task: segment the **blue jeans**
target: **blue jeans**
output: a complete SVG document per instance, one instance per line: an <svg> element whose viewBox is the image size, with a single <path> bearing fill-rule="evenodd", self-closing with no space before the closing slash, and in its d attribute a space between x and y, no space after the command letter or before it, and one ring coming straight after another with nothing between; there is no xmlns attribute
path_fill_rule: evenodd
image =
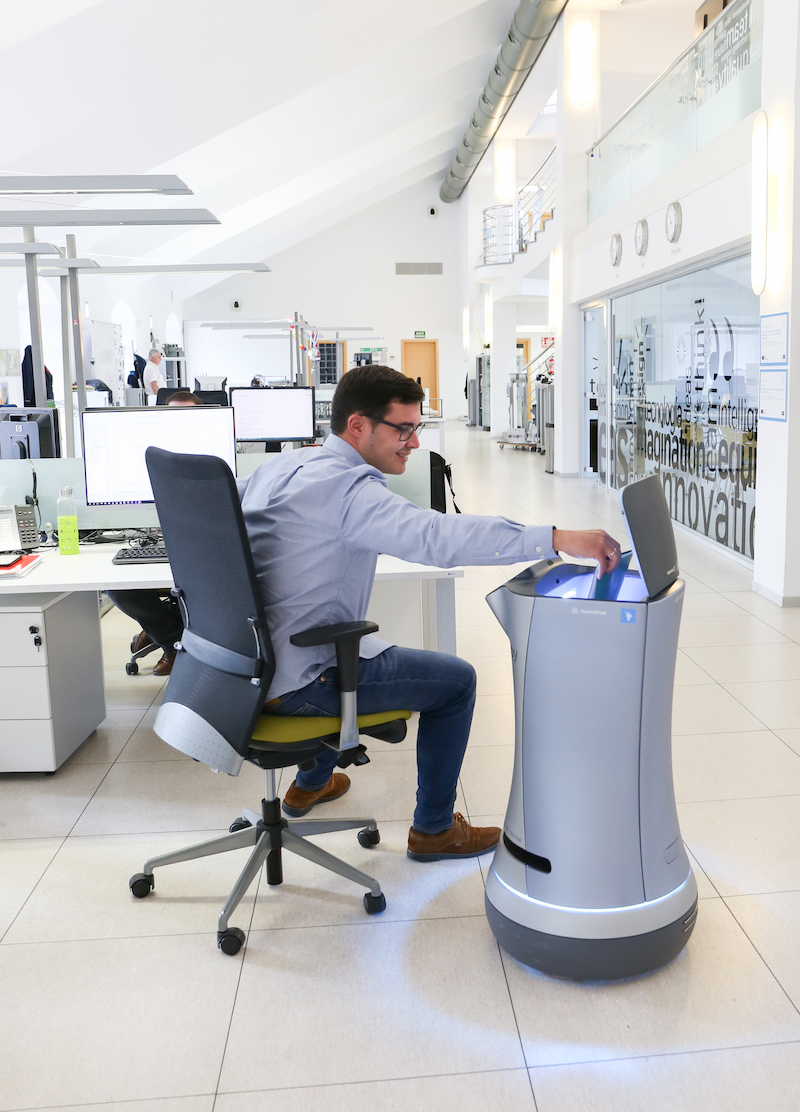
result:
<svg viewBox="0 0 800 1112"><path fill-rule="evenodd" d="M424 833L440 833L452 825L457 781L469 735L475 699L476 676L472 665L455 656L422 650L393 647L375 657L359 660L358 710L361 715L395 709L420 711L417 744L418 781L414 827ZM285 694L269 708L269 713L281 715L340 715L340 699L336 667L331 667L304 688ZM317 758L314 770L297 773L296 785L306 791L316 791L327 783L338 759L338 753L327 749Z"/></svg>

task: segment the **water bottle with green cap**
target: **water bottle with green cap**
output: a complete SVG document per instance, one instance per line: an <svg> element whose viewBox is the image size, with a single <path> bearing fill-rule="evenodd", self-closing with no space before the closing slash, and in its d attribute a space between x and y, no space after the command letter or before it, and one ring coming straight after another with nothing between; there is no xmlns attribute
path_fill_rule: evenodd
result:
<svg viewBox="0 0 800 1112"><path fill-rule="evenodd" d="M60 492L56 507L57 513L57 526L59 549L60 555L69 555L78 554L78 529L77 502L72 487L64 487Z"/></svg>

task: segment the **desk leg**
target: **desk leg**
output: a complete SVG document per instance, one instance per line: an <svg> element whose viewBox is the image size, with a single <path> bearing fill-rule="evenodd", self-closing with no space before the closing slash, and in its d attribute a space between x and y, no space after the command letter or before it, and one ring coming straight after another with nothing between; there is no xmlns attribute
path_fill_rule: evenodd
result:
<svg viewBox="0 0 800 1112"><path fill-rule="evenodd" d="M456 655L456 622L455 599L455 581L452 577L445 579L421 579L423 626L423 648Z"/></svg>

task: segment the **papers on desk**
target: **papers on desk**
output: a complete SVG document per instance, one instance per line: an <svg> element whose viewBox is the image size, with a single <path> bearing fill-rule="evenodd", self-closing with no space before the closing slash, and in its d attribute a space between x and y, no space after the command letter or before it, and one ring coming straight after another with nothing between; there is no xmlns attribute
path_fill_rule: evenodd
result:
<svg viewBox="0 0 800 1112"><path fill-rule="evenodd" d="M43 558L42 554L31 553L23 556L18 562L7 568L0 568L0 581L11 579L18 579L23 577L29 573Z"/></svg>

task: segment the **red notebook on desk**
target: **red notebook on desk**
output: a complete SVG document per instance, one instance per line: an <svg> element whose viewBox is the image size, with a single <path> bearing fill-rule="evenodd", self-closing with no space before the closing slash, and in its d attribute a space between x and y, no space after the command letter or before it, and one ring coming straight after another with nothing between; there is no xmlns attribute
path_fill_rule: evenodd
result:
<svg viewBox="0 0 800 1112"><path fill-rule="evenodd" d="M43 558L43 554L31 553L21 557L17 562L10 566L5 568L0 568L0 581L4 580L21 578L28 574Z"/></svg>

